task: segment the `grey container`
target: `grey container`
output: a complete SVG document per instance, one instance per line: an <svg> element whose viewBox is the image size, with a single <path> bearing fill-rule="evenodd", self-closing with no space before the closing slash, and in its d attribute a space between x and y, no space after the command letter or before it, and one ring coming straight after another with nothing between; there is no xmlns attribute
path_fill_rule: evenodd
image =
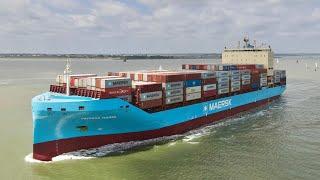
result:
<svg viewBox="0 0 320 180"><path fill-rule="evenodd" d="M147 101L151 100L160 99L162 98L162 91L156 91L154 92L149 92L140 94L140 101Z"/></svg>
<svg viewBox="0 0 320 180"><path fill-rule="evenodd" d="M241 79L247 79L245 80L250 79L251 79L251 75L249 74L245 75L241 75Z"/></svg>
<svg viewBox="0 0 320 180"><path fill-rule="evenodd" d="M240 71L238 70L233 70L232 71L231 70L229 74L231 75L229 76L240 76Z"/></svg>
<svg viewBox="0 0 320 180"><path fill-rule="evenodd" d="M183 95L183 88L179 88L181 89L170 89L165 91L165 95L166 97L170 97L174 96Z"/></svg>
<svg viewBox="0 0 320 180"><path fill-rule="evenodd" d="M229 79L231 79L231 81L240 81L240 76L233 76Z"/></svg>
<svg viewBox="0 0 320 180"><path fill-rule="evenodd" d="M216 77L222 77L229 76L229 71L216 71Z"/></svg>
<svg viewBox="0 0 320 180"><path fill-rule="evenodd" d="M221 89L218 89L218 94L221 95L219 94L224 94L229 93L229 88L225 88Z"/></svg>
<svg viewBox="0 0 320 180"><path fill-rule="evenodd" d="M173 89L180 89L184 87L184 81L176 81L178 82L174 82L162 83L162 87L166 89L166 90Z"/></svg>
<svg viewBox="0 0 320 180"><path fill-rule="evenodd" d="M215 78L216 77L216 73L211 71L207 71L209 72L202 72L201 74L201 78L204 79Z"/></svg>
<svg viewBox="0 0 320 180"><path fill-rule="evenodd" d="M250 79L248 80L242 80L241 84L242 82L242 85L249 85L251 83Z"/></svg>
<svg viewBox="0 0 320 180"><path fill-rule="evenodd" d="M229 82L225 82L223 83L218 83L218 89L222 88L226 88L229 87Z"/></svg>
<svg viewBox="0 0 320 180"><path fill-rule="evenodd" d="M240 87L231 87L230 90L231 92L235 92L240 91Z"/></svg>
<svg viewBox="0 0 320 180"><path fill-rule="evenodd" d="M218 83L224 82L228 82L229 81L229 77L220 77L218 78L217 79Z"/></svg>
<svg viewBox="0 0 320 180"><path fill-rule="evenodd" d="M251 70L240 70L241 75L250 75L251 74Z"/></svg>
<svg viewBox="0 0 320 180"><path fill-rule="evenodd" d="M129 78L111 78L109 79L101 79L101 88L111 88L118 87L131 86L132 82L133 81Z"/></svg>
<svg viewBox="0 0 320 180"><path fill-rule="evenodd" d="M235 82L231 82L231 87L240 87L241 84L240 81L233 81Z"/></svg>
<svg viewBox="0 0 320 180"><path fill-rule="evenodd" d="M167 97L165 100L165 104L172 104L176 103L183 102L183 95L181 95L177 96Z"/></svg>

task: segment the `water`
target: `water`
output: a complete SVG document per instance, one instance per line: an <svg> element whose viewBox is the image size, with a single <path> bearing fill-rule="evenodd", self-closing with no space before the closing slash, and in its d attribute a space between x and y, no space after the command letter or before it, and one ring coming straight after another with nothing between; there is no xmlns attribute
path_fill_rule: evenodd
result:
<svg viewBox="0 0 320 180"><path fill-rule="evenodd" d="M184 135L165 139L160 139L155 142L139 142L135 144L122 144L95 150L95 156L109 154L105 157L92 158L77 154L61 156L54 163L30 163L27 155L32 152L32 122L30 102L32 97L48 89L49 83L53 81L57 73L63 72L65 62L61 59L0 59L0 110L2 126L0 132L1 151L0 156L1 167L0 172L1 179L318 179L320 174L320 69L314 71L315 63L320 63L320 56L288 57L279 58L278 68L287 69L288 79L288 89L282 97L269 107L256 110L248 114L230 118L225 122L196 130ZM207 62L211 64L212 60L138 60L125 62L113 60L72 59L72 69L74 73L84 73L142 69L157 69L160 65L164 68L179 68L182 63ZM131 150L126 150L126 147L136 147ZM60 160L75 158L82 160ZM297 59L304 59L296 64ZM307 63L309 69L305 68Z"/></svg>

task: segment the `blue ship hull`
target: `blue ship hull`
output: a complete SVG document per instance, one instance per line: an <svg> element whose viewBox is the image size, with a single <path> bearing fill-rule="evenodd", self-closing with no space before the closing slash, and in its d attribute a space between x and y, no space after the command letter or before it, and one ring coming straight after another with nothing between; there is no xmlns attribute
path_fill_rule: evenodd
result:
<svg viewBox="0 0 320 180"><path fill-rule="evenodd" d="M95 99L86 97L72 96L66 96L62 94L54 93L45 93L37 96L32 99L33 122L34 126L33 155L35 159L44 160L48 161L53 157L63 153L77 150L91 148L114 143L149 139L182 133L190 130L219 120L243 111L248 110L260 105L266 104L275 98L280 96L285 90L286 86L276 86L278 87L269 88L232 96L199 103L162 111L153 113L149 113L127 102L117 98L109 99Z"/></svg>

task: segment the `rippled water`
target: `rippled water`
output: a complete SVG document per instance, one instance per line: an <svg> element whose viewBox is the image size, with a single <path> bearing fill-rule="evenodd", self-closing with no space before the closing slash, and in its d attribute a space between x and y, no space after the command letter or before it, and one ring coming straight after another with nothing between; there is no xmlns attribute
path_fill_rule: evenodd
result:
<svg viewBox="0 0 320 180"><path fill-rule="evenodd" d="M183 135L164 140L160 139L155 142L139 142L135 144L122 144L95 150L96 156L110 153L105 157L76 160L60 160L64 159L70 159L71 155L63 156L52 163L31 163L26 156L32 152L32 121L30 103L32 97L48 89L48 84L53 81L57 73L63 72L65 62L61 59L0 59L0 110L2 126L0 132L1 151L0 158L1 167L0 172L1 179L138 179L318 179L320 175L320 70L314 72L314 62L320 63L320 56L284 57L279 59L278 67L287 70L288 78L287 90L283 96L269 107L262 108L230 118L224 122L199 129ZM144 69L157 69L160 65L164 68L178 69L182 63L207 62L211 64L212 60L139 60L124 62L113 60L72 59L72 68L74 73L90 73L94 72L103 73L110 71ZM73 154L73 157L84 158L78 154ZM125 147L136 147L127 151ZM296 59L304 59L297 64Z"/></svg>

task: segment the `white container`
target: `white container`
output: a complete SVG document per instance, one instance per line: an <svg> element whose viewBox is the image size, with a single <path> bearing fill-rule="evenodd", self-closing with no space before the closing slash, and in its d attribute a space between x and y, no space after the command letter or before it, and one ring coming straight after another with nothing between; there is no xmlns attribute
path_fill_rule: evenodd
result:
<svg viewBox="0 0 320 180"><path fill-rule="evenodd" d="M189 101L199 99L201 98L201 92L197 92L197 93L186 94L186 101Z"/></svg>
<svg viewBox="0 0 320 180"><path fill-rule="evenodd" d="M240 81L233 81L235 82L231 82L231 87L239 86L240 88Z"/></svg>
<svg viewBox="0 0 320 180"><path fill-rule="evenodd" d="M162 87L166 89L166 90L171 89L180 89L184 87L184 82L182 81L176 81L178 82L174 82L162 83Z"/></svg>
<svg viewBox="0 0 320 180"><path fill-rule="evenodd" d="M249 80L242 80L241 84L242 82L242 85L248 85L252 82Z"/></svg>
<svg viewBox="0 0 320 180"><path fill-rule="evenodd" d="M229 76L229 71L216 71L216 77L222 77Z"/></svg>
<svg viewBox="0 0 320 180"><path fill-rule="evenodd" d="M204 79L215 78L216 77L216 73L211 71L206 71L208 72L202 72L201 74L201 78Z"/></svg>
<svg viewBox="0 0 320 180"><path fill-rule="evenodd" d="M216 88L216 84L207 84L209 85L204 85L203 87L203 91L205 91L216 90L217 86Z"/></svg>
<svg viewBox="0 0 320 180"><path fill-rule="evenodd" d="M250 79L251 79L251 75L249 74L247 75L241 75L241 79L245 80Z"/></svg>
<svg viewBox="0 0 320 180"><path fill-rule="evenodd" d="M154 92L149 92L140 94L140 101L147 101L151 100L160 99L162 98L162 91L156 91Z"/></svg>
<svg viewBox="0 0 320 180"><path fill-rule="evenodd" d="M240 81L240 76L232 76L231 79L231 81Z"/></svg>
<svg viewBox="0 0 320 180"><path fill-rule="evenodd" d="M218 83L218 88L225 88L229 87L230 84L228 80L227 82Z"/></svg>
<svg viewBox="0 0 320 180"><path fill-rule="evenodd" d="M179 89L175 89L167 90L165 92L166 97L176 96L183 95L183 88Z"/></svg>
<svg viewBox="0 0 320 180"><path fill-rule="evenodd" d="M220 77L218 78L217 79L218 83L224 82L228 82L229 81L229 77Z"/></svg>
<svg viewBox="0 0 320 180"><path fill-rule="evenodd" d="M229 88L225 88L221 89L218 89L218 94L224 94L229 93Z"/></svg>
<svg viewBox="0 0 320 180"><path fill-rule="evenodd" d="M234 70L230 71L230 76L240 76L240 71L238 70Z"/></svg>
<svg viewBox="0 0 320 180"><path fill-rule="evenodd" d="M189 94L199 92L201 92L201 86L196 86L192 87L187 87L186 89L186 93Z"/></svg>
<svg viewBox="0 0 320 180"><path fill-rule="evenodd" d="M168 104L171 104L181 102L183 101L183 95L178 95L180 96L176 96L168 97L166 98L166 102L164 103Z"/></svg>
<svg viewBox="0 0 320 180"><path fill-rule="evenodd" d="M233 92L235 92L240 91L240 87L231 87L230 91Z"/></svg>

